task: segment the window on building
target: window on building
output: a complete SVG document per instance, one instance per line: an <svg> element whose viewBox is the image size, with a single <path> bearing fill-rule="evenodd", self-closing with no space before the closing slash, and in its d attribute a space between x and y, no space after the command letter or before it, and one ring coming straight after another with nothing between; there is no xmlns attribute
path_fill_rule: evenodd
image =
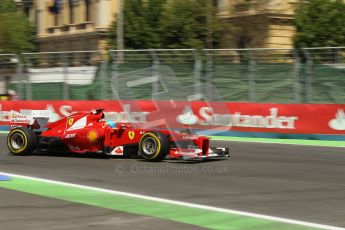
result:
<svg viewBox="0 0 345 230"><path fill-rule="evenodd" d="M30 17L31 12L32 14L33 6L33 0L22 0L23 5L22 10L23 8L23 13L28 17Z"/></svg>
<svg viewBox="0 0 345 230"><path fill-rule="evenodd" d="M91 0L85 0L85 21L91 21L90 13L91 3L90 5Z"/></svg>
<svg viewBox="0 0 345 230"><path fill-rule="evenodd" d="M59 22L59 19L58 14L55 14L54 17L54 26L58 26Z"/></svg>
<svg viewBox="0 0 345 230"><path fill-rule="evenodd" d="M24 5L23 10L25 15L28 17L30 16L30 6L29 6L25 4Z"/></svg>
<svg viewBox="0 0 345 230"><path fill-rule="evenodd" d="M70 24L74 24L74 2L73 0L69 0L69 20Z"/></svg>

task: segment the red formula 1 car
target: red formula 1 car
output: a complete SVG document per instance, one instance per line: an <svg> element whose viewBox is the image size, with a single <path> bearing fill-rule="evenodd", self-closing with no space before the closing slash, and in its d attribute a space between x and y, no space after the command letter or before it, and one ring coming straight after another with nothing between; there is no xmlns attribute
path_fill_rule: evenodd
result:
<svg viewBox="0 0 345 230"><path fill-rule="evenodd" d="M11 130L8 135L7 140L7 145L10 152L16 155L28 155L35 151L59 151L81 153L94 152L117 156L135 155L149 161L161 161L167 156L173 159L209 159L229 156L229 148L209 148L209 138L204 136L198 136L190 133L186 133L161 129L149 129L141 127L135 127L135 124L127 123L117 123L104 121L104 110L100 109L95 112L79 112L52 123L47 124L50 115L48 110L21 110L20 113L12 111L11 118Z"/></svg>

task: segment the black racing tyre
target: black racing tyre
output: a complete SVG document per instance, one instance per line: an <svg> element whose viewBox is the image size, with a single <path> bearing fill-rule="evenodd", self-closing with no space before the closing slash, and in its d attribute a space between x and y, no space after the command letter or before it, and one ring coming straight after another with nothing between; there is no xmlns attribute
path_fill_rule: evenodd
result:
<svg viewBox="0 0 345 230"><path fill-rule="evenodd" d="M9 134L7 138L7 146L10 152L15 155L28 155L32 153L37 146L37 137L35 133L30 129L26 127L17 127L19 128L12 129Z"/></svg>
<svg viewBox="0 0 345 230"><path fill-rule="evenodd" d="M167 136L159 132L146 132L141 138L139 144L139 152L142 158L143 157L145 160L150 161L155 161L155 162L163 160L169 152L170 148L170 143Z"/></svg>

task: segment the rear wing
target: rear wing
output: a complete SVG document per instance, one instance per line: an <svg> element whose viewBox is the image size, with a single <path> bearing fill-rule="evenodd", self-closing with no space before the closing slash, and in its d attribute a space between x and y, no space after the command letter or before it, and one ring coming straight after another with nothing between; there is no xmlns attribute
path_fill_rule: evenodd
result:
<svg viewBox="0 0 345 230"><path fill-rule="evenodd" d="M47 110L20 110L20 112L19 112L12 110L10 114L10 121L11 129L18 127L29 127L33 129L34 131L39 132L46 130L45 126L48 122L48 121L51 116L51 111Z"/></svg>

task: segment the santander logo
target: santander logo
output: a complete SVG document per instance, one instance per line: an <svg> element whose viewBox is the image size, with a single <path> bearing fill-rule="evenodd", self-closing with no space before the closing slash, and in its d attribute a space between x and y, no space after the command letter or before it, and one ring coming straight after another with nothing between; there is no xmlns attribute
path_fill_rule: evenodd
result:
<svg viewBox="0 0 345 230"><path fill-rule="evenodd" d="M192 125L197 123L198 122L198 118L193 112L190 106L186 106L184 109L182 114L178 115L177 119L176 120L180 123L186 125Z"/></svg>
<svg viewBox="0 0 345 230"><path fill-rule="evenodd" d="M298 118L297 116L279 116L279 108L270 108L266 116L262 115L253 115L241 114L240 112L236 112L232 114L218 114L214 112L212 108L208 107L200 107L198 113L194 114L190 106L185 106L182 114L178 115L176 119L179 123L186 125L193 125L214 126L243 127L264 128L271 129L275 128L282 129L296 129L295 125Z"/></svg>
<svg viewBox="0 0 345 230"><path fill-rule="evenodd" d="M335 118L329 121L328 126L329 124L329 127L335 130L345 130L345 113L343 109L338 109L337 113L335 114Z"/></svg>

